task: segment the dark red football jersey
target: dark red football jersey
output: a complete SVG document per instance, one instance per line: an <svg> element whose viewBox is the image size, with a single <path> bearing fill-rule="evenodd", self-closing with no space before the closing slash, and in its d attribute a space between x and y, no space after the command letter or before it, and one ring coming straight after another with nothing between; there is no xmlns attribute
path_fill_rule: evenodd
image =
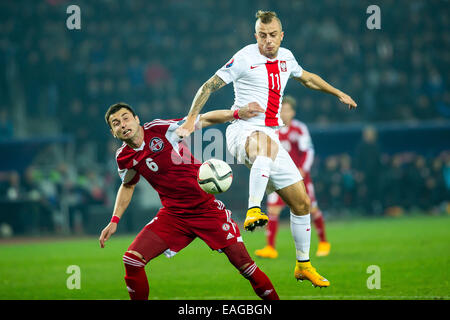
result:
<svg viewBox="0 0 450 320"><path fill-rule="evenodd" d="M144 140L142 145L135 150L124 143L117 151L116 156L119 174L124 184L136 184L142 175L158 193L162 204L169 212L182 214L187 213L201 213L217 206L214 196L203 191L198 185L197 176L201 163L195 159L185 144L184 145L174 131L179 127L178 120L163 120L157 119L143 125L144 133Z"/></svg>
<svg viewBox="0 0 450 320"><path fill-rule="evenodd" d="M280 142L282 145L290 155L296 166L302 169L305 173L310 172L314 157L314 149L312 141L307 126L303 122L293 119L289 126L280 128L278 133Z"/></svg>

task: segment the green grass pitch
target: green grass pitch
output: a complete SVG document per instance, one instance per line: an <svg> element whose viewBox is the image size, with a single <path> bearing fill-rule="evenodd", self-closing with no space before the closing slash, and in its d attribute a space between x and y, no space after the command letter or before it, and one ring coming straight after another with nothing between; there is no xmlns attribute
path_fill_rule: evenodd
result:
<svg viewBox="0 0 450 320"><path fill-rule="evenodd" d="M248 250L259 266L271 279L281 299L297 300L340 299L392 299L396 300L415 299L449 299L450 216L415 216L395 218L361 219L346 221L331 221L327 223L327 235L332 245L331 254L327 257L318 258L314 256L317 245L317 237L313 227L312 233L311 256L313 265L331 282L330 288L313 288L309 282L297 282L294 278L295 249L288 225L281 226L277 241L279 258L275 260L260 259L254 256L254 250L262 247L265 243L264 231L259 230L252 233L242 232ZM129 299L123 279L124 271L121 257L135 236L116 236L108 241L105 249L100 249L97 238L69 239L20 243L0 243L0 299ZM150 299L214 300L218 299L241 300L258 299L249 284L229 263L225 255L211 250L197 238L192 244L171 259L161 256L150 262L146 268L150 286ZM70 265L80 266L80 289L68 289L66 283L71 274L66 272ZM373 274L367 272L367 268L373 265L380 267L380 289L368 289L367 280Z"/></svg>

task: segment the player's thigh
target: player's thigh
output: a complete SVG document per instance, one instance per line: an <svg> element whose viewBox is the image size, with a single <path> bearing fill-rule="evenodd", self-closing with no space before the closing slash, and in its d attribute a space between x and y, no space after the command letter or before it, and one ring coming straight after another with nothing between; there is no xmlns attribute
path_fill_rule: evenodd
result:
<svg viewBox="0 0 450 320"><path fill-rule="evenodd" d="M269 181L267 187L267 193L271 194L270 193L276 190L279 190L292 185L302 180L302 177L297 167L290 156L288 152L280 145L278 154L271 168Z"/></svg>
<svg viewBox="0 0 450 320"><path fill-rule="evenodd" d="M308 196L304 185L303 180L297 182L281 189L277 190L277 192L283 200L289 207L292 213L296 215L307 215L310 211L310 200Z"/></svg>
<svg viewBox="0 0 450 320"><path fill-rule="evenodd" d="M195 235L189 230L187 219L178 217L168 214L160 214L161 210L156 217L148 224L144 228L130 247L129 250L137 251L143 255L145 260L148 261L163 253L170 258L187 246L195 239Z"/></svg>
<svg viewBox="0 0 450 320"><path fill-rule="evenodd" d="M202 214L194 217L191 217L188 222L190 230L213 250L219 250L237 242L242 242L242 239L239 228L236 222L231 218L232 214L230 210L229 210L224 207L215 209L211 209L206 212L202 212Z"/></svg>
<svg viewBox="0 0 450 320"><path fill-rule="evenodd" d="M261 131L253 131L247 138L245 145L245 149L247 156L252 163L257 156L264 156L272 158L274 161L278 152L278 146L277 142L273 140L270 136L265 133Z"/></svg>
<svg viewBox="0 0 450 320"><path fill-rule="evenodd" d="M127 251L134 254L140 258L147 262L160 255L169 248L167 244L155 233L151 230L145 227L144 227L136 237L132 243L129 247Z"/></svg>

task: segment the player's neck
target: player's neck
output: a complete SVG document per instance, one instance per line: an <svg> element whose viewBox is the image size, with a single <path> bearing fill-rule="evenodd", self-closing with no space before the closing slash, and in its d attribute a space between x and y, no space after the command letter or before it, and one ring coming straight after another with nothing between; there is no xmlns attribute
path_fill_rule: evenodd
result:
<svg viewBox="0 0 450 320"><path fill-rule="evenodd" d="M268 59L273 60L277 58L278 54L278 50L276 51L274 55L270 55L270 56L261 51L262 50L258 48L259 51L261 55Z"/></svg>
<svg viewBox="0 0 450 320"><path fill-rule="evenodd" d="M139 148L142 144L144 140L144 131L142 126L140 126L139 129L135 135L136 136L134 136L128 140L124 140L125 143L130 147L134 149L135 149Z"/></svg>

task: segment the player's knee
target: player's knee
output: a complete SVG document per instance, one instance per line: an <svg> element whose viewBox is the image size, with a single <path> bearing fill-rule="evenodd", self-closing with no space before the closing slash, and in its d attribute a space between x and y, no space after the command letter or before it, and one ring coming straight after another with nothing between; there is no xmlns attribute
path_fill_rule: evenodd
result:
<svg viewBox="0 0 450 320"><path fill-rule="evenodd" d="M292 213L296 215L305 215L310 213L311 203L310 198L306 195L305 195L298 200L300 201L297 201L293 204L292 204L290 208Z"/></svg>
<svg viewBox="0 0 450 320"><path fill-rule="evenodd" d="M252 264L252 261L245 263L237 269L240 271L241 272L245 270L248 266Z"/></svg>
<svg viewBox="0 0 450 320"><path fill-rule="evenodd" d="M131 250L127 250L123 256L123 261L126 267L128 265L138 267L145 267L145 266L147 262L139 252Z"/></svg>
<svg viewBox="0 0 450 320"><path fill-rule="evenodd" d="M253 263L253 261L247 251L243 243L241 242L237 242L237 243L230 245L230 246L223 249L224 252L227 256L231 264L240 271L244 270L246 267Z"/></svg>

